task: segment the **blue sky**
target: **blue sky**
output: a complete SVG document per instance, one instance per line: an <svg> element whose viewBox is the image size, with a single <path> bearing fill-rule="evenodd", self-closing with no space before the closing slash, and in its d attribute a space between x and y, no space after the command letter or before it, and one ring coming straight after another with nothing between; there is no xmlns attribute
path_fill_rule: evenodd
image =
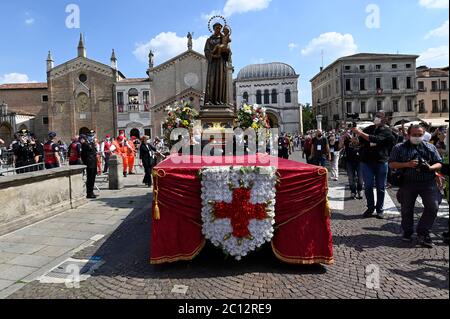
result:
<svg viewBox="0 0 450 319"><path fill-rule="evenodd" d="M192 1L170 0L81 0L75 1L47 0L1 0L0 5L0 27L2 38L0 42L0 82L46 81L45 62L48 50L52 51L56 65L75 57L80 31L85 34L88 57L108 64L112 48L116 50L120 70L128 77L144 77L147 65L145 56L150 48L156 51L157 64L186 49L186 35L188 31L194 32L194 48L201 52L204 41L209 34L206 17L217 12L226 16L233 30L233 61L237 72L248 64L279 61L292 65L300 76L300 103L311 102L311 92L309 80L317 73L321 64L321 51L324 51L324 65L329 64L340 56L361 52L398 53L422 55L418 63L436 67L449 65L448 14L449 0L277 0L198 0ZM80 10L80 28L67 28L66 20L70 13L65 13L68 4L76 4Z"/></svg>

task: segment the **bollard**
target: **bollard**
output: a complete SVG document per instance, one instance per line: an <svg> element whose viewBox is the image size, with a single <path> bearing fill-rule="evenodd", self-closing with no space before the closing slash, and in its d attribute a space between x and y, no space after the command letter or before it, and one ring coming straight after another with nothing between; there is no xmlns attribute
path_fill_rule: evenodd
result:
<svg viewBox="0 0 450 319"><path fill-rule="evenodd" d="M122 159L120 156L116 155L111 155L109 161L109 189L112 190L119 190L123 188L124 188L123 177L122 178L123 172L123 164Z"/></svg>

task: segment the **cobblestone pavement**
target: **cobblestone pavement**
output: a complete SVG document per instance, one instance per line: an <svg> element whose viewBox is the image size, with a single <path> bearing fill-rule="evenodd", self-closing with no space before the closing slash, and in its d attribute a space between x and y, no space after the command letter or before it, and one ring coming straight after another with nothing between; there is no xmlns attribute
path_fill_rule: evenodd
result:
<svg viewBox="0 0 450 319"><path fill-rule="evenodd" d="M389 216L385 220L362 219L361 214L365 209L364 201L353 201L346 198L350 195L346 186L346 177L342 176L338 183L330 183L333 198L332 203L334 210L332 224L334 239L335 264L331 266L298 266L283 264L274 257L269 246L239 262L224 258L221 251L208 245L194 261L155 266L149 265L150 211L143 202L147 201L147 197L130 199L126 193L117 193L114 199L107 200L111 211L118 207L135 207L121 224L105 237L92 245L72 255L74 259L101 259L105 263L86 280L81 282L78 289L68 288L63 284L48 284L33 280L8 298L151 298L306 298L310 299L329 298L407 298L449 299L449 249L436 236L448 228L448 206L438 219L434 229L436 245L433 249L426 249L404 242L400 238L400 219L394 191L390 189L389 194L395 207L391 207ZM376 287L376 281L369 280L373 285L368 288L366 270L372 275L375 268L380 271L379 288ZM89 211L90 204L84 208Z"/></svg>

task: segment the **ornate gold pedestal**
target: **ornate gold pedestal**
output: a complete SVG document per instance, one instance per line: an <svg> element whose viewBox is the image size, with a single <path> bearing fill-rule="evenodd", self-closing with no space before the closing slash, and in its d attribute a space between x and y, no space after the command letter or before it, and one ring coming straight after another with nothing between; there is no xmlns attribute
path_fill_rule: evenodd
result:
<svg viewBox="0 0 450 319"><path fill-rule="evenodd" d="M233 143L234 125L235 127L236 116L234 112L234 107L231 105L205 105L200 113L200 117L202 128L202 149L214 139L214 148L222 149L222 152L216 152L216 154L221 153L221 155L233 155L226 153L226 147L227 143Z"/></svg>

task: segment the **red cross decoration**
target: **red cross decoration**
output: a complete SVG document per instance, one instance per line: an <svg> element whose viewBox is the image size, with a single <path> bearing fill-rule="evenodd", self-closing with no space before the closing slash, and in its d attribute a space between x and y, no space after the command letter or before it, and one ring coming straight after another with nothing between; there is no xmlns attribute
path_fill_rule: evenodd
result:
<svg viewBox="0 0 450 319"><path fill-rule="evenodd" d="M268 204L253 204L250 202L251 196L251 190L246 188L238 188L233 190L233 198L232 203L219 202L214 204L214 214L216 219L223 219L227 218L231 219L231 223L233 230L232 236L240 239L250 237L252 237L248 228L251 219L263 220L268 218L266 210Z"/></svg>

